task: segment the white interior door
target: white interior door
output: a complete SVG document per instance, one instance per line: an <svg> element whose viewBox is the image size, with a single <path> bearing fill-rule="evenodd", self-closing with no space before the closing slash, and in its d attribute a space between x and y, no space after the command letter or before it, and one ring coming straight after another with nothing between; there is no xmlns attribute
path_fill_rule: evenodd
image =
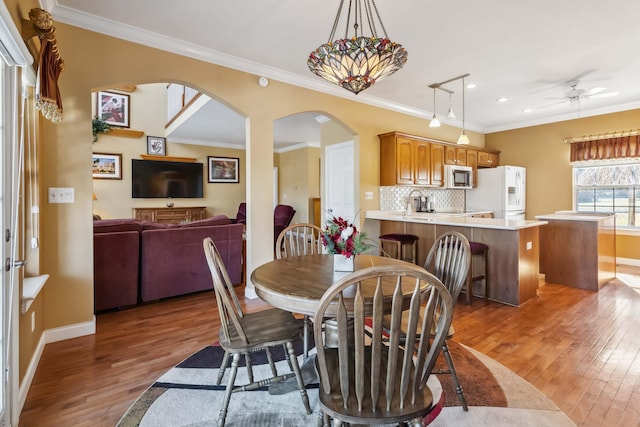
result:
<svg viewBox="0 0 640 427"><path fill-rule="evenodd" d="M353 220L356 212L354 144L352 140L343 143L332 145L325 148L325 209L327 213L331 212L336 216L340 216L349 220Z"/></svg>

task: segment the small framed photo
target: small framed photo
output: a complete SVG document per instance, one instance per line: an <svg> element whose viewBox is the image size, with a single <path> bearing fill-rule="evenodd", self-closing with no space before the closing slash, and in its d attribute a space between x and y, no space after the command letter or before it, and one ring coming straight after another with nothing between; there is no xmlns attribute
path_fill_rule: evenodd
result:
<svg viewBox="0 0 640 427"><path fill-rule="evenodd" d="M92 158L92 173L94 179L115 179L119 180L122 179L122 154L97 153L93 153Z"/></svg>
<svg viewBox="0 0 640 427"><path fill-rule="evenodd" d="M221 157L214 157L208 156L208 183L239 183L239 158Z"/></svg>
<svg viewBox="0 0 640 427"><path fill-rule="evenodd" d="M101 91L97 93L97 115L98 117L112 126L128 128L130 127L130 96L126 94L115 93L113 92Z"/></svg>
<svg viewBox="0 0 640 427"><path fill-rule="evenodd" d="M162 137L151 136L147 136L147 154L151 155L166 156L166 138Z"/></svg>

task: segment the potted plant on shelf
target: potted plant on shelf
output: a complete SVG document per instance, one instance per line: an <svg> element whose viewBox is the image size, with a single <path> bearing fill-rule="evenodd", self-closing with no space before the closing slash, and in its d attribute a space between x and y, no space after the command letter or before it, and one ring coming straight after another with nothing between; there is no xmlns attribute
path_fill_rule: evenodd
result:
<svg viewBox="0 0 640 427"><path fill-rule="evenodd" d="M331 219L327 221L322 231L322 242L328 253L333 255L334 259L334 271L354 271L354 266L355 256L367 250L372 246L367 240L366 233L359 231L354 224L342 218L332 215Z"/></svg>
<svg viewBox="0 0 640 427"><path fill-rule="evenodd" d="M103 120L96 116L94 116L92 122L92 127L93 143L97 142L98 137L98 133L106 133L110 131L111 127L107 122Z"/></svg>

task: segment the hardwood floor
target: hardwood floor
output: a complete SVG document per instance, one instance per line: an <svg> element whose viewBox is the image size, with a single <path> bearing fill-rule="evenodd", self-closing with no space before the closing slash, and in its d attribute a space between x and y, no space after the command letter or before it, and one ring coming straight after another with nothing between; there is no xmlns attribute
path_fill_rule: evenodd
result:
<svg viewBox="0 0 640 427"><path fill-rule="evenodd" d="M640 426L640 272L640 268L621 267L618 278L596 293L542 282L538 298L518 308L476 299L468 306L459 301L455 314L456 340L486 354L504 365L534 385L551 399L580 426ZM168 300L118 312L102 314L97 317L97 331L95 335L50 344L46 346L20 418L20 426L114 426L133 401L164 372L189 355L215 341L218 325L217 310L211 293L207 292ZM257 300L248 302L247 311L259 309L265 305Z"/></svg>

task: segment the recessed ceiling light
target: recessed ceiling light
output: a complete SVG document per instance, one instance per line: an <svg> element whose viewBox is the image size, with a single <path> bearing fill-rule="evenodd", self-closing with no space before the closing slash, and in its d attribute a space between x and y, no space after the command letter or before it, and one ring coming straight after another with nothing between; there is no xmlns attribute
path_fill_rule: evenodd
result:
<svg viewBox="0 0 640 427"><path fill-rule="evenodd" d="M525 113L529 113L532 112L532 109L530 108L528 108L522 111Z"/></svg>
<svg viewBox="0 0 640 427"><path fill-rule="evenodd" d="M466 85L467 90L468 89L472 89L476 87L477 85L474 83L470 83Z"/></svg>
<svg viewBox="0 0 640 427"><path fill-rule="evenodd" d="M500 97L502 98L498 98L497 101L498 102L502 103L508 101L508 98L504 97Z"/></svg>

